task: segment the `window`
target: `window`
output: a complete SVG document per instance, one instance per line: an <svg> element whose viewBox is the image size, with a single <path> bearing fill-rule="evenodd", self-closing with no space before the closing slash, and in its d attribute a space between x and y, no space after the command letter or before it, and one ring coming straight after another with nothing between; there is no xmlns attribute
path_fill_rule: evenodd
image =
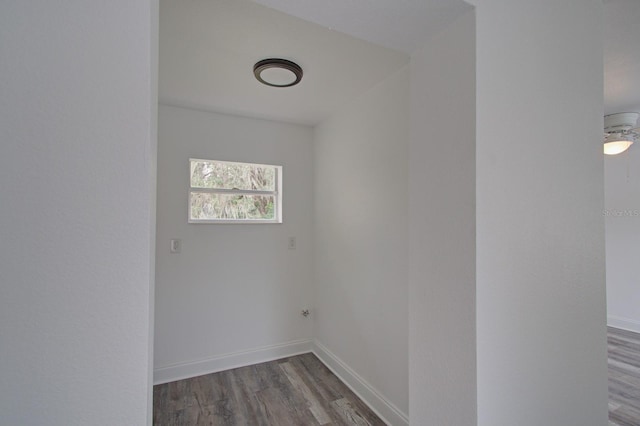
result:
<svg viewBox="0 0 640 426"><path fill-rule="evenodd" d="M282 166L195 159L190 159L189 223L282 223Z"/></svg>

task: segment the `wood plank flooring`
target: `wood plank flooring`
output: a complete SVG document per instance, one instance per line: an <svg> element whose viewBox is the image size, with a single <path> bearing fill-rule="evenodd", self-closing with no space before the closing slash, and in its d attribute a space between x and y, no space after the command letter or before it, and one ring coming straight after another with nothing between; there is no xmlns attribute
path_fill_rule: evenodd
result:
<svg viewBox="0 0 640 426"><path fill-rule="evenodd" d="M218 425L233 426L287 426L342 425L371 426L386 425L371 410L312 354L308 353L297 356L154 386L153 393L153 421L156 426Z"/></svg>
<svg viewBox="0 0 640 426"><path fill-rule="evenodd" d="M609 416L609 426L640 426L640 334L609 327L608 332Z"/></svg>
<svg viewBox="0 0 640 426"><path fill-rule="evenodd" d="M232 426L257 425L299 426L316 425L385 425L378 417L311 353L303 355L154 386L154 426L219 425ZM608 327L609 414L609 426L640 426L640 334Z"/></svg>

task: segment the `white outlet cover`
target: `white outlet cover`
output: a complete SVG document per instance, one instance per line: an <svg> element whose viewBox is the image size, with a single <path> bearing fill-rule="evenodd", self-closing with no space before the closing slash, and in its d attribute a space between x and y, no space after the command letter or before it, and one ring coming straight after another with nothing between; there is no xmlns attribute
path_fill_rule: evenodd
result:
<svg viewBox="0 0 640 426"><path fill-rule="evenodd" d="M180 253L181 251L182 244L180 239L171 239L170 246L170 252L173 253Z"/></svg>

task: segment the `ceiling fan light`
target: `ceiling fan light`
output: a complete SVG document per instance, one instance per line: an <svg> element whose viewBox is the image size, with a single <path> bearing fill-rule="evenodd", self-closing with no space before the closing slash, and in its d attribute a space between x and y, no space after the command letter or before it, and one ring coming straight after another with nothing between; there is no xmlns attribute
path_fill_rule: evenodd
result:
<svg viewBox="0 0 640 426"><path fill-rule="evenodd" d="M640 136L639 128L635 128L637 122L640 117L640 113L634 112L624 112L622 113L609 114L604 117L604 130L605 134L604 145L604 154L609 155L616 155L626 151Z"/></svg>
<svg viewBox="0 0 640 426"><path fill-rule="evenodd" d="M604 146L604 154L609 155L616 155L621 153L625 151L633 144L633 140L617 140L613 141L608 141L610 142L605 141Z"/></svg>

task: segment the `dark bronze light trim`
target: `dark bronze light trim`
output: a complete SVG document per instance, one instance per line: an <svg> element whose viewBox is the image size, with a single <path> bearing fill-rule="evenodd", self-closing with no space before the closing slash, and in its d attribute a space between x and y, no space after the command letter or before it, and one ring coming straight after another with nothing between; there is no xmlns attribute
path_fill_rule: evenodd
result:
<svg viewBox="0 0 640 426"><path fill-rule="evenodd" d="M257 80L266 85L274 87L290 87L296 85L301 81L303 74L302 68L297 64L288 60L277 58L268 58L270 59L265 59L258 62L254 65L254 74ZM295 81L284 85L280 85L271 83L262 79L261 74L263 71L272 68L281 68L292 72L296 77Z"/></svg>

